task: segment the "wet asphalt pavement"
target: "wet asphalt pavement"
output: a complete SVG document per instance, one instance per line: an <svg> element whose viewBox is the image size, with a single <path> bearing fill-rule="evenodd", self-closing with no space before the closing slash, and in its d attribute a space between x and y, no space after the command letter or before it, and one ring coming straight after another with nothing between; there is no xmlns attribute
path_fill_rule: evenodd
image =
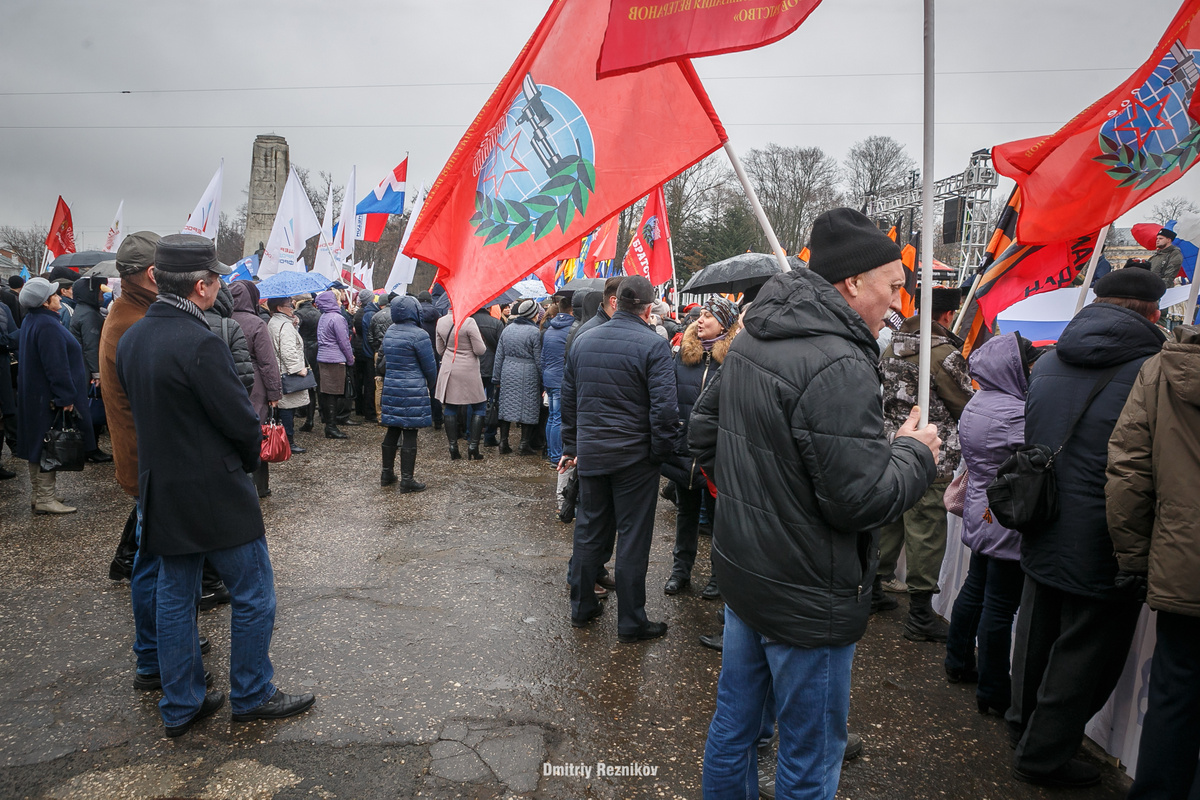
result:
<svg viewBox="0 0 1200 800"><path fill-rule="evenodd" d="M227 706L177 740L164 739L155 693L135 692L128 584L108 580L108 564L132 502L116 486L110 464L60 476L59 490L80 512L66 517L30 516L26 465L4 457L19 478L0 483L0 604L0 798L494 798L698 798L705 733L713 710L720 655L697 644L698 634L716 631L715 604L697 594L707 579L708 540L703 538L693 586L671 599L660 590L670 571L675 509L660 498L647 588L649 616L672 626L666 638L633 646L616 643L615 606L584 631L571 628L565 575L572 529L554 516L555 473L542 459L487 452L484 462L448 461L443 434L423 430L416 474L430 490L407 495L378 487L380 427L349 427L349 442L298 434L309 452L272 468L272 496L263 503L279 603L271 655L280 689L317 694L314 710L287 721L231 724ZM1121 770L1107 765L1099 788L1055 793L1014 782L1002 720L976 714L972 687L946 684L940 645L907 643L900 635L904 608L874 617L855 659L850 726L865 739L864 755L844 767L839 798L1121 798L1130 784ZM206 661L219 689L228 690L229 608L202 613L200 630L214 642ZM544 764L592 766L593 776L543 775ZM598 777L596 763L635 767L638 775Z"/></svg>

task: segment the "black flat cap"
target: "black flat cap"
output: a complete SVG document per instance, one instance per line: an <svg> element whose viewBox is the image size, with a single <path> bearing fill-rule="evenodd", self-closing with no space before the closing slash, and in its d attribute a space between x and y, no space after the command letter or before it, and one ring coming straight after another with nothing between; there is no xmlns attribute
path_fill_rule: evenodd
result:
<svg viewBox="0 0 1200 800"><path fill-rule="evenodd" d="M618 302L635 303L639 305L647 305L655 300L654 288L646 277L639 275L633 275L621 280L617 293Z"/></svg>
<svg viewBox="0 0 1200 800"><path fill-rule="evenodd" d="M205 270L221 275L232 274L232 268L221 264L217 259L215 243L205 237L191 234L172 234L161 237L155 246L154 265L157 270L168 272L183 273Z"/></svg>
<svg viewBox="0 0 1200 800"><path fill-rule="evenodd" d="M1157 303L1164 295L1167 287L1161 278L1147 269L1127 269L1113 270L1097 280L1094 287L1097 298L1120 298L1147 301Z"/></svg>

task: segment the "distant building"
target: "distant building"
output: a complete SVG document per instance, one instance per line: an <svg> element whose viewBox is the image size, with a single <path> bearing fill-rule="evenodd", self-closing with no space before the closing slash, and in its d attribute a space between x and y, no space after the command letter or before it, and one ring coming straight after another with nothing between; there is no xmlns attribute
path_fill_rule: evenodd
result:
<svg viewBox="0 0 1200 800"><path fill-rule="evenodd" d="M254 141L247 209L247 219L244 240L243 257L256 252L268 240L290 170L289 148L285 138L277 135L258 135Z"/></svg>
<svg viewBox="0 0 1200 800"><path fill-rule="evenodd" d="M0 279L6 282L9 277L20 273L24 266L15 252L6 249L0 248Z"/></svg>

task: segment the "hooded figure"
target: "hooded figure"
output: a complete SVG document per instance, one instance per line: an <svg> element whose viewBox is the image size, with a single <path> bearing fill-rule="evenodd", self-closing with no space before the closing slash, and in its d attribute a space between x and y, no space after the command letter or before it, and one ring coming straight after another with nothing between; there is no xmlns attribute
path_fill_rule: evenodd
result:
<svg viewBox="0 0 1200 800"><path fill-rule="evenodd" d="M317 331L317 346L319 404L326 438L341 439L349 438L337 428L335 414L335 399L345 394L347 366L354 363L354 353L350 336L350 326L342 312L336 294L327 290L317 296L315 304L321 315Z"/></svg>
<svg viewBox="0 0 1200 800"><path fill-rule="evenodd" d="M100 310L103 279L97 276L88 276L75 281L73 285L73 293L76 304L75 313L71 316L70 330L83 349L84 360L92 380L99 380L99 347L101 332L104 320Z"/></svg>
<svg viewBox="0 0 1200 800"><path fill-rule="evenodd" d="M254 380L250 394L251 402L259 416L260 422L266 422L271 415L270 404L278 402L282 398L280 371L271 336L267 325L257 313L259 296L258 288L251 281L240 280L232 282L229 289L233 302L232 318L242 329L247 341L253 370Z"/></svg>
<svg viewBox="0 0 1200 800"><path fill-rule="evenodd" d="M393 324L387 331L382 344L384 381L381 396L380 422L388 428L382 447L383 467L381 474L381 487L397 482L394 467L397 443L400 442L401 464L401 492L417 492L425 490L425 484L415 481L414 474L417 445L417 429L432 426L431 397L437 378L436 361L427 335L421 326L421 307L413 297L404 296L393 299L390 311Z"/></svg>
<svg viewBox="0 0 1200 800"><path fill-rule="evenodd" d="M212 308L204 312L205 318L211 331L223 339L232 353L238 378L249 394L255 383L254 369L247 340L240 326L233 318L234 302L228 286L223 285L219 290L217 298Z"/></svg>

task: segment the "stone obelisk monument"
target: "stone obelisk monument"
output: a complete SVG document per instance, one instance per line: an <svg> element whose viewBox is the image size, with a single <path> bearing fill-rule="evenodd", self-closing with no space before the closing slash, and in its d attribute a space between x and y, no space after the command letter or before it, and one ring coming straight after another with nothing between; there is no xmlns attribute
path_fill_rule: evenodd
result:
<svg viewBox="0 0 1200 800"><path fill-rule="evenodd" d="M289 173L289 148L284 137L273 135L260 135L254 140L243 257L255 252L268 240Z"/></svg>

